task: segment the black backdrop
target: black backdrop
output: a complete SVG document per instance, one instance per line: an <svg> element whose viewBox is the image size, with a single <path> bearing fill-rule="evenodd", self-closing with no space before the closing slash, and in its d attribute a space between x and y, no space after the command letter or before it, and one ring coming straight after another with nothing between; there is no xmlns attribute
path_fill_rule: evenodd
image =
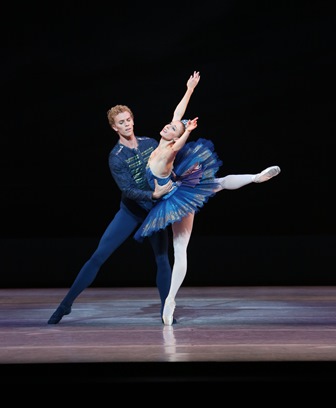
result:
<svg viewBox="0 0 336 408"><path fill-rule="evenodd" d="M192 239L189 246L189 261L186 285L271 284L334 284L335 217L334 209L335 87L335 17L325 2L257 2L233 0L225 2L208 2L200 7L192 3L151 6L123 3L104 5L75 2L40 5L7 6L3 9L1 83L2 107L1 164L2 168L1 231L2 286L68 286L97 245L99 238L119 207L119 192L110 174L107 157L117 138L106 120L107 109L118 103L129 105L134 110L136 134L158 137L163 126L171 120L173 110L185 91L186 81L195 69L201 72L201 80L188 106L187 117L199 116L199 126L192 136L212 139L223 162L219 176L235 173L255 173L270 165L279 165L283 172L269 183L249 185L237 191L223 191L211 200L196 217ZM154 267L148 243L138 244L129 239L104 265L94 285L154 285Z"/></svg>

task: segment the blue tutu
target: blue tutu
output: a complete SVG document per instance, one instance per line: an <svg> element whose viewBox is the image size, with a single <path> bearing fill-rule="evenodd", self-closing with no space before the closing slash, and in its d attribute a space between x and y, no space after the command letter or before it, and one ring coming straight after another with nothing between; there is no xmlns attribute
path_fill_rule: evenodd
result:
<svg viewBox="0 0 336 408"><path fill-rule="evenodd" d="M146 168L149 185L154 189L154 179L156 179L161 186L171 179L173 181L174 187L172 191L157 201L133 237L139 241L162 229L173 223L177 222L190 213L196 212L215 194L215 190L218 186L215 177L218 170L222 163L214 149L214 145L210 140L204 139L200 139L187 143L177 154L175 159L173 172L168 178L158 178L154 176L148 166Z"/></svg>

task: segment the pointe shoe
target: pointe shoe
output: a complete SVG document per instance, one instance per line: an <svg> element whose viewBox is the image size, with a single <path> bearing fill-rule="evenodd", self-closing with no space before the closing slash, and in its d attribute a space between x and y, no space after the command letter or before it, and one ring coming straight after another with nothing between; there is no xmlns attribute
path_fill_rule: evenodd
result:
<svg viewBox="0 0 336 408"><path fill-rule="evenodd" d="M273 177L277 176L280 172L281 171L280 167L276 166L271 166L262 171L261 173L257 174L253 180L253 182L257 183L261 183L267 181Z"/></svg>
<svg viewBox="0 0 336 408"><path fill-rule="evenodd" d="M60 305L52 315L48 321L48 324L57 324L61 320L64 315L67 315L71 313L71 306L68 306Z"/></svg>
<svg viewBox="0 0 336 408"><path fill-rule="evenodd" d="M166 325L172 325L173 323L173 316L176 304L174 300L173 299L169 299L167 298L165 302L165 303L162 316L163 323Z"/></svg>
<svg viewBox="0 0 336 408"><path fill-rule="evenodd" d="M173 318L172 325L177 324L177 319L175 318ZM163 318L161 318L162 323L165 324Z"/></svg>

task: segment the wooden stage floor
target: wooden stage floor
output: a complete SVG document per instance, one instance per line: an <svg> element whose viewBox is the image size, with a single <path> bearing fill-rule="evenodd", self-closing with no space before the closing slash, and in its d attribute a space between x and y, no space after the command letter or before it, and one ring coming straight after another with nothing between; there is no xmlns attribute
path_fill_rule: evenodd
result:
<svg viewBox="0 0 336 408"><path fill-rule="evenodd" d="M88 288L77 298L70 315L65 316L58 325L48 325L47 321L67 291L65 288L51 289L0 289L0 371L2 384L41 384L142 383L180 383L264 382L336 382L336 287L318 286L275 287L182 287L178 295L175 313L178 322L172 326L164 326L160 321L158 292L156 288Z"/></svg>

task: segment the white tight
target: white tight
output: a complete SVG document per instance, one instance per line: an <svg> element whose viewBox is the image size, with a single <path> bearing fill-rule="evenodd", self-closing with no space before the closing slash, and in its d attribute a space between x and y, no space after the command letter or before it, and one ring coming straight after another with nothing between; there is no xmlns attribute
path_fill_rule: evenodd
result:
<svg viewBox="0 0 336 408"><path fill-rule="evenodd" d="M167 297L174 300L185 278L187 270L187 248L192 232L194 217L195 213L190 213L180 221L172 225L173 236L174 262L170 290ZM220 178L216 178L215 181L221 186L216 191L216 193L224 189L231 190L238 189L253 182L255 175L249 174L243 175L230 175Z"/></svg>
<svg viewBox="0 0 336 408"><path fill-rule="evenodd" d="M214 180L222 186L215 191L218 192L224 189L229 190L233 190L238 189L248 184L252 183L255 177L255 175L249 174L240 174L236 175L228 175L224 177L221 178L217 178Z"/></svg>
<svg viewBox="0 0 336 408"><path fill-rule="evenodd" d="M167 297L173 299L174 299L186 275L187 269L187 249L190 238L192 232L194 217L195 213L190 213L180 221L176 222L172 225L173 237L174 259L174 263L172 272L172 276L170 290Z"/></svg>

